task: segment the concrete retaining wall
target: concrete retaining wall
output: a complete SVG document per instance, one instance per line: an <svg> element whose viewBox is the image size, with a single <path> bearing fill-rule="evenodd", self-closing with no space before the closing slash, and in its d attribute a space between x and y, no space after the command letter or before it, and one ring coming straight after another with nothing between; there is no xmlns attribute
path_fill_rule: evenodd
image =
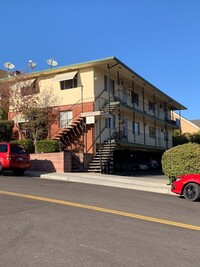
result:
<svg viewBox="0 0 200 267"><path fill-rule="evenodd" d="M67 151L62 151L64 152L50 153L40 153L30 154L31 164L31 166L29 170L45 172L51 173L49 172L59 172L57 173L71 172L71 152Z"/></svg>

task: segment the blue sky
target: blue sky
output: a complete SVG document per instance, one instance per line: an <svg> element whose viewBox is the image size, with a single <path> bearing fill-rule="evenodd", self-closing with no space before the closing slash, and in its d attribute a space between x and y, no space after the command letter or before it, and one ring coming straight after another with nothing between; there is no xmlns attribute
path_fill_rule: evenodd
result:
<svg viewBox="0 0 200 267"><path fill-rule="evenodd" d="M188 119L200 119L200 90L199 86L200 68L200 1L196 0L108 0L35 0L22 0L12 1L0 0L1 39L0 44L0 68L5 69L3 63L9 61L15 65L17 70L28 71L28 60L31 59L38 64L35 70L43 70L48 68L46 61L50 57L58 61L60 67L65 65L103 58L111 56L115 56L148 81L189 109L181 112L182 116Z"/></svg>

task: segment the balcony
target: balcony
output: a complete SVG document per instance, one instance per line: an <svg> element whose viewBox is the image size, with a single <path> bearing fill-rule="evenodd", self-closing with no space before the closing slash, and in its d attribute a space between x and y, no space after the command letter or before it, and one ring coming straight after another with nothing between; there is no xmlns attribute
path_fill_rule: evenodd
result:
<svg viewBox="0 0 200 267"><path fill-rule="evenodd" d="M113 133L111 139L115 141L117 143L124 143L124 144L132 146L135 145L143 147L150 147L167 149L171 147L172 145L172 139L167 139L164 137L159 136L157 135L154 137L150 137L149 134L140 133L138 134L134 134L132 130L123 128L121 129L117 128Z"/></svg>

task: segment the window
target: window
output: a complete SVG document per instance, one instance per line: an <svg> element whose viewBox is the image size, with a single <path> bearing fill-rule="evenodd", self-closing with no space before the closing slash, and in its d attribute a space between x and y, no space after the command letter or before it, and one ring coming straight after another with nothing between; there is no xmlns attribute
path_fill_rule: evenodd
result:
<svg viewBox="0 0 200 267"><path fill-rule="evenodd" d="M151 101L149 101L148 108L149 106L149 111L150 111L154 112L155 108L155 106L153 102Z"/></svg>
<svg viewBox="0 0 200 267"><path fill-rule="evenodd" d="M67 128L68 124L69 126L72 119L72 111L62 111L62 113L61 111L59 115L60 119L60 127L65 128Z"/></svg>
<svg viewBox="0 0 200 267"><path fill-rule="evenodd" d="M133 133L136 135L140 135L140 124L137 122L133 122Z"/></svg>
<svg viewBox="0 0 200 267"><path fill-rule="evenodd" d="M150 126L149 129L149 137L151 138L155 138L156 135L155 128Z"/></svg>
<svg viewBox="0 0 200 267"><path fill-rule="evenodd" d="M115 129L115 115L112 116L114 117L106 119L106 128L111 128L112 130Z"/></svg>
<svg viewBox="0 0 200 267"><path fill-rule="evenodd" d="M132 103L138 106L139 106L139 95L137 93L133 92L131 92L131 99Z"/></svg>
<svg viewBox="0 0 200 267"><path fill-rule="evenodd" d="M110 86L110 90L111 94L115 95L114 94L115 90L115 81L111 79L109 81L109 86L108 84L108 77L106 76L104 76L104 85L105 91L109 92L109 88Z"/></svg>
<svg viewBox="0 0 200 267"><path fill-rule="evenodd" d="M18 146L20 145L11 144L11 153L16 154L27 154L27 152L24 147Z"/></svg>
<svg viewBox="0 0 200 267"><path fill-rule="evenodd" d="M77 75L75 75L73 79L66 80L60 81L60 86L61 90L69 89L74 88L78 87L77 86Z"/></svg>

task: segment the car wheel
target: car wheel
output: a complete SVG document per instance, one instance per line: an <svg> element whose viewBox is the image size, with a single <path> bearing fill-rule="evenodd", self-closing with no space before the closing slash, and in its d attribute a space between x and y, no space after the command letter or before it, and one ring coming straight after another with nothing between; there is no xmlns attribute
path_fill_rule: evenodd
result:
<svg viewBox="0 0 200 267"><path fill-rule="evenodd" d="M198 201L196 200L200 199L200 186L198 184L194 183L190 183L188 184L184 187L183 194L183 195L186 200L193 201Z"/></svg>
<svg viewBox="0 0 200 267"><path fill-rule="evenodd" d="M13 171L14 175L20 176L24 175L25 170L21 169L14 169Z"/></svg>

